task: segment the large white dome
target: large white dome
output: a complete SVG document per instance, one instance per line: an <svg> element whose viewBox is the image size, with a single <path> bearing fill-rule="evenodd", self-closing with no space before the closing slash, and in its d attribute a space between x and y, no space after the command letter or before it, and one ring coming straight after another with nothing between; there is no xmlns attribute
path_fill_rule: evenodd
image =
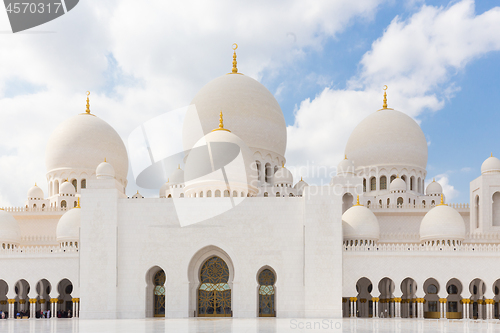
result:
<svg viewBox="0 0 500 333"><path fill-rule="evenodd" d="M28 194L27 195L28 199L44 199L44 194L42 189L35 184L35 185L28 190Z"/></svg>
<svg viewBox="0 0 500 333"><path fill-rule="evenodd" d="M285 154L287 138L286 125L282 110L273 95L259 82L247 76L240 74L228 74L215 79L204 86L197 94L191 102L196 108L197 112L188 112L183 125L183 145L185 150L189 150L205 135L218 126L219 112L223 112L226 127L245 142L248 147L254 152L260 150L263 155L268 151L276 154L282 158ZM201 122L202 133L200 129Z"/></svg>
<svg viewBox="0 0 500 333"><path fill-rule="evenodd" d="M446 205L438 205L430 210L424 217L421 222L420 229L420 237L421 241L438 240L464 240L466 231L464 221L460 214L454 209Z"/></svg>
<svg viewBox="0 0 500 333"><path fill-rule="evenodd" d="M63 215L60 219L57 225L56 231L57 241L62 242L79 241L79 236L81 221L81 209L78 207L70 210Z"/></svg>
<svg viewBox="0 0 500 333"><path fill-rule="evenodd" d="M5 244L10 244L19 245L21 238L21 231L18 223L12 215L8 213L3 210L0 210L0 243Z"/></svg>
<svg viewBox="0 0 500 333"><path fill-rule="evenodd" d="M428 156L428 149L426 139L419 125L410 117L402 112L390 109L383 109L370 115L361 122L353 131L347 142L345 153L354 163L357 170L364 167L380 167L384 166L395 167L417 167L425 170Z"/></svg>
<svg viewBox="0 0 500 333"><path fill-rule="evenodd" d="M483 163L481 167L481 172L482 174L491 173L500 173L500 160L492 155L486 159Z"/></svg>
<svg viewBox="0 0 500 333"><path fill-rule="evenodd" d="M344 240L369 240L378 241L380 234L380 229L377 217L374 214L370 209L361 205L354 205L345 212L342 216L343 234Z"/></svg>
<svg viewBox="0 0 500 333"><path fill-rule="evenodd" d="M46 151L46 164L47 172L55 171L59 169L66 170L70 169L83 170L93 173L99 164L106 159L115 169L116 173L116 177L126 184L126 179L128 171L128 158L126 149L122 140L118 134L111 126L101 119L93 115L84 113L72 117L62 122L54 131L51 135L48 141Z"/></svg>

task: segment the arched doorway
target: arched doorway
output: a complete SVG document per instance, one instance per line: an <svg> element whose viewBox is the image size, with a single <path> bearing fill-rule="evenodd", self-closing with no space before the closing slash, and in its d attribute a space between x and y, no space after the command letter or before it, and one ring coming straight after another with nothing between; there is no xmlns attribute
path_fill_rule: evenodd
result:
<svg viewBox="0 0 500 333"><path fill-rule="evenodd" d="M346 211L353 206L353 195L350 193L345 193L342 198L342 215Z"/></svg>
<svg viewBox="0 0 500 333"><path fill-rule="evenodd" d="M46 279L43 279L37 282L36 291L38 295L37 297L36 314L36 318L46 318L46 311L50 309L50 293L52 289L50 282Z"/></svg>
<svg viewBox="0 0 500 333"><path fill-rule="evenodd" d="M428 318L439 319L441 314L440 308L439 297L438 295L440 287L438 282L434 278L430 278L425 281L424 286L425 297L424 295L425 302L424 305L424 318Z"/></svg>
<svg viewBox="0 0 500 333"><path fill-rule="evenodd" d="M14 304L14 312L11 316L9 313L9 317L14 318L18 318L29 317L29 300L28 295L30 291L30 285L26 280L22 279L15 284L16 301Z"/></svg>
<svg viewBox="0 0 500 333"><path fill-rule="evenodd" d="M362 277L357 281L356 286L356 291L358 292L357 297L357 305L356 303L357 312L356 316L364 318L373 317L373 305L371 291L372 293L373 286L370 280L366 277Z"/></svg>
<svg viewBox="0 0 500 333"><path fill-rule="evenodd" d="M229 270L227 265L224 260L217 256L213 256L205 261L200 271L200 284L198 288L198 317L232 317L231 302L231 290L228 283L229 277Z"/></svg>
<svg viewBox="0 0 500 333"><path fill-rule="evenodd" d="M8 300L7 296L8 290L8 285L4 280L0 280L0 311L2 311L2 313L7 312L8 312Z"/></svg>
<svg viewBox="0 0 500 333"><path fill-rule="evenodd" d="M394 295L395 285L392 279L385 277L380 281L378 286L380 293L380 299L379 310L378 308L380 318L385 318L394 317L394 301L393 303Z"/></svg>
<svg viewBox="0 0 500 333"><path fill-rule="evenodd" d="M500 279L499 279L495 281L493 285L494 298L493 298L495 302L494 304L493 311L493 318L498 319L500 318L500 309L499 305L500 297Z"/></svg>
<svg viewBox="0 0 500 333"><path fill-rule="evenodd" d="M462 309L461 302L462 298L461 295L462 289L462 285L460 281L455 278L451 278L448 282L446 286L446 290L448 294L447 299L447 303L446 314L448 319L462 319Z"/></svg>
<svg viewBox="0 0 500 333"><path fill-rule="evenodd" d="M486 291L486 286L483 280L476 278L470 283L469 288L471 295L471 302L472 306L471 313L473 319L486 319L486 311L485 304L484 300L485 300L484 294Z"/></svg>
<svg viewBox="0 0 500 333"><path fill-rule="evenodd" d="M154 317L165 317L165 313L166 297L165 288L166 276L164 271L161 269L156 272L153 278L154 292L154 307L153 311Z"/></svg>
<svg viewBox="0 0 500 333"><path fill-rule="evenodd" d="M276 317L275 306L275 284L276 278L274 273L269 269L265 269L261 271L258 277L259 287L259 317Z"/></svg>
<svg viewBox="0 0 500 333"><path fill-rule="evenodd" d="M417 288L415 280L411 278L407 278L402 281L401 286L402 295L401 310L401 318L417 318L415 299L416 290Z"/></svg>
<svg viewBox="0 0 500 333"><path fill-rule="evenodd" d="M58 283L57 289L59 294L58 299L58 304L56 308L56 313L55 315L59 318L69 318L73 316L73 304L71 295L73 291L73 286L70 280L65 278Z"/></svg>

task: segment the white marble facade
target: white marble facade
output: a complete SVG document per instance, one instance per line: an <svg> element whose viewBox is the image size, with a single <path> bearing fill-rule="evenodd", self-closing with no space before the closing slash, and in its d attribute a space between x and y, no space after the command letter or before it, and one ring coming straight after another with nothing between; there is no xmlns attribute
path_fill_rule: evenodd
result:
<svg viewBox="0 0 500 333"><path fill-rule="evenodd" d="M285 164L286 126L282 111L271 93L257 81L235 71L209 82L193 99L197 114L187 113L182 140L188 155L164 184L158 184L159 196L147 199L138 193L129 198L125 193L129 160L123 141L112 127L91 113L87 99L87 111L64 121L51 136L46 155L48 189L46 193L36 185L29 189L25 205L19 208L7 207L0 211L0 311L10 318L17 316L77 317L95 319L164 317L180 318L216 315L245 318L262 316L320 318L362 317L415 318L461 318L498 319L500 315L500 160L492 156L483 163L480 176L470 183L470 204L447 205L440 184L432 182L426 187L427 145L420 126L404 113L388 108L385 95L383 108L374 112L353 131L337 170L329 185L319 186L295 180ZM213 148L220 143L237 147L238 158L227 160ZM196 118L201 122L201 133L193 123Z"/></svg>

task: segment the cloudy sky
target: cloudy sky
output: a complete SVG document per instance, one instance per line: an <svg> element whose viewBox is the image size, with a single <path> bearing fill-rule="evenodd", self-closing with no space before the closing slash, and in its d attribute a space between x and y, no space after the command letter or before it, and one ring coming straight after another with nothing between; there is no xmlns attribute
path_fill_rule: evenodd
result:
<svg viewBox="0 0 500 333"><path fill-rule="evenodd" d="M238 67L241 72L260 81L275 95L284 113L288 128L287 163L291 168L309 164L335 166L343 156L344 148L351 131L363 118L381 107L382 86L388 84L389 105L414 117L421 125L429 144L428 179L436 178L443 186L450 202L469 202L469 182L480 175L480 164L492 153L500 157L499 136L500 106L500 7L495 7L496 1L341 0L331 1L185 1L86 0L60 18L22 33L12 34L6 12L0 12L0 205L22 206L28 189L35 181L46 191L44 152L49 135L60 122L85 110L85 91L91 90L92 112L112 125L126 141L133 128L152 118L187 105L203 85L230 70L232 58L231 44L238 42ZM130 196L138 189L130 172L127 192ZM157 191L140 191L157 196ZM310 179L312 184L322 179Z"/></svg>

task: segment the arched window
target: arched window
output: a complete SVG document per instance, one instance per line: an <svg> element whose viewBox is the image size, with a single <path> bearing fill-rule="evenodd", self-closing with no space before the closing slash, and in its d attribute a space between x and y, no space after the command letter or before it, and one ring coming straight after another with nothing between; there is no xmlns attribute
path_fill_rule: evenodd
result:
<svg viewBox="0 0 500 333"><path fill-rule="evenodd" d="M212 197L212 193L211 190L208 190L207 193L207 197Z"/></svg>
<svg viewBox="0 0 500 333"><path fill-rule="evenodd" d="M495 192L492 198L493 199L492 208L492 225L495 226L500 226L500 192Z"/></svg>
<svg viewBox="0 0 500 333"><path fill-rule="evenodd" d="M433 199L431 202L431 207L434 207L435 206L435 202Z"/></svg>
<svg viewBox="0 0 500 333"><path fill-rule="evenodd" d="M42 209L45 208L45 204L42 204Z"/></svg>
<svg viewBox="0 0 500 333"><path fill-rule="evenodd" d="M74 207L78 206L77 205L77 201L74 201Z"/></svg>
<svg viewBox="0 0 500 333"><path fill-rule="evenodd" d="M476 228L479 228L480 214L480 201L479 196L476 196L475 205L475 212Z"/></svg>
<svg viewBox="0 0 500 333"><path fill-rule="evenodd" d="M200 191L199 196L199 197L203 197L203 191Z"/></svg>
<svg viewBox="0 0 500 333"><path fill-rule="evenodd" d="M272 169L270 163L267 163L265 166L265 182L270 184L271 183L272 173Z"/></svg>
<svg viewBox="0 0 500 333"><path fill-rule="evenodd" d="M54 185L54 194L59 194L59 184L58 180L55 180Z"/></svg>
<svg viewBox="0 0 500 333"><path fill-rule="evenodd" d="M292 192L291 194L290 192L289 197L293 197L294 196Z"/></svg>
<svg viewBox="0 0 500 333"><path fill-rule="evenodd" d="M73 179L72 182L71 182L75 189L76 192L77 190L77 180L75 179Z"/></svg>
<svg viewBox="0 0 500 333"><path fill-rule="evenodd" d="M363 192L366 192L366 180L364 177L363 182Z"/></svg>
<svg viewBox="0 0 500 333"><path fill-rule="evenodd" d="M237 191L233 191L233 197L237 197L238 195Z"/></svg>
<svg viewBox="0 0 500 333"><path fill-rule="evenodd" d="M425 208L426 206L426 202L424 199L422 202L423 207Z"/></svg>
<svg viewBox="0 0 500 333"><path fill-rule="evenodd" d="M268 192L264 192L264 197L268 197Z"/></svg>
<svg viewBox="0 0 500 333"><path fill-rule="evenodd" d="M419 177L417 181L418 189L418 193L422 193L421 186L421 178Z"/></svg>
<svg viewBox="0 0 500 333"><path fill-rule="evenodd" d="M370 180L370 189L371 191L375 191L376 189L376 178L374 177L373 176Z"/></svg>
<svg viewBox="0 0 500 333"><path fill-rule="evenodd" d="M410 190L413 191L414 189L414 181L415 177L413 176L411 176L410 179Z"/></svg>
<svg viewBox="0 0 500 333"><path fill-rule="evenodd" d="M166 277L164 270L159 270L154 276L153 282L154 286L154 317L165 317L165 288L164 283L165 285Z"/></svg>
<svg viewBox="0 0 500 333"><path fill-rule="evenodd" d="M61 208L66 208L67 205L65 200L62 200L61 203Z"/></svg>
<svg viewBox="0 0 500 333"><path fill-rule="evenodd" d="M280 192L276 192L276 197L280 197Z"/></svg>
<svg viewBox="0 0 500 333"><path fill-rule="evenodd" d="M208 259L203 265L200 272L200 285L198 289L198 317L231 317L231 290L228 283L229 277L229 270L227 264L220 258L215 256Z"/></svg>
<svg viewBox="0 0 500 333"><path fill-rule="evenodd" d="M262 169L260 161L256 161L256 166L257 170L258 180L260 181L262 177L261 177L262 175L261 174L262 172L261 167Z"/></svg>
<svg viewBox="0 0 500 333"><path fill-rule="evenodd" d="M81 189L85 189L86 187L86 179L82 179L81 182Z"/></svg>
<svg viewBox="0 0 500 333"><path fill-rule="evenodd" d="M179 195L180 198L184 198L184 193L180 193L180 197Z"/></svg>
<svg viewBox="0 0 500 333"><path fill-rule="evenodd" d="M230 194L229 190L224 190L224 197L229 197L230 195Z"/></svg>
<svg viewBox="0 0 500 333"><path fill-rule="evenodd" d="M172 195L170 193L167 198L172 198Z"/></svg>
<svg viewBox="0 0 500 333"><path fill-rule="evenodd" d="M387 206L388 208L390 204L390 200L388 197L387 202Z"/></svg>
<svg viewBox="0 0 500 333"><path fill-rule="evenodd" d="M259 317L275 317L275 289L274 285L276 280L273 272L268 269L264 269L259 275L258 279L259 283Z"/></svg>
<svg viewBox="0 0 500 333"><path fill-rule="evenodd" d="M241 197L245 197L245 196L244 192L241 192Z"/></svg>
<svg viewBox="0 0 500 333"><path fill-rule="evenodd" d="M371 202L371 201L367 201L367 206L369 209Z"/></svg>
<svg viewBox="0 0 500 333"><path fill-rule="evenodd" d="M220 190L216 190L215 193L215 197L221 197L221 191Z"/></svg>
<svg viewBox="0 0 500 333"><path fill-rule="evenodd" d="M396 175L392 175L390 179L391 184L393 180L396 179Z"/></svg>
<svg viewBox="0 0 500 333"><path fill-rule="evenodd" d="M386 176L382 176L380 179L380 190L386 190L387 188L387 178Z"/></svg>
<svg viewBox="0 0 500 333"><path fill-rule="evenodd" d="M382 208L383 202L382 204L382 200L379 200L379 207Z"/></svg>
<svg viewBox="0 0 500 333"><path fill-rule="evenodd" d="M403 199L402 197L398 197L397 200L397 206L400 207L403 205Z"/></svg>

